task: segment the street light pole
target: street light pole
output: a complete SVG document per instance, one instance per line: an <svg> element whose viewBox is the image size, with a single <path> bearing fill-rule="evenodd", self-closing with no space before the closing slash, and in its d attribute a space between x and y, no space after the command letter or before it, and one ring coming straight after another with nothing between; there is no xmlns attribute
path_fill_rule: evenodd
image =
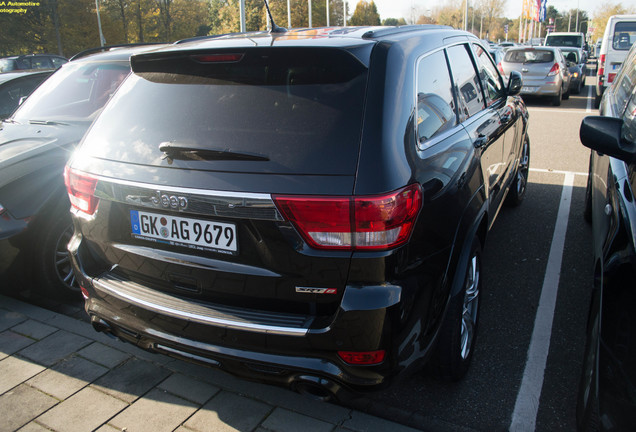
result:
<svg viewBox="0 0 636 432"><path fill-rule="evenodd" d="M103 47L106 43L104 36L102 32L101 19L100 17L99 6L98 0L95 0L98 23L98 27L100 40L101 47Z"/></svg>

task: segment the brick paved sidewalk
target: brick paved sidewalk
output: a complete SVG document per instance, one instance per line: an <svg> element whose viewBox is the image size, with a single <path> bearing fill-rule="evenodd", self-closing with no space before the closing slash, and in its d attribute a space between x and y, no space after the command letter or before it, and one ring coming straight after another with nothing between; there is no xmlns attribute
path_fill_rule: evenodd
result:
<svg viewBox="0 0 636 432"><path fill-rule="evenodd" d="M340 406L314 401L281 388L244 381L217 370L202 367L160 355L151 354L98 333L87 323L0 295L0 431L50 431L66 432L95 430L107 432L122 431L179 432L232 431L274 431L331 432L370 431L409 432L413 429Z"/></svg>

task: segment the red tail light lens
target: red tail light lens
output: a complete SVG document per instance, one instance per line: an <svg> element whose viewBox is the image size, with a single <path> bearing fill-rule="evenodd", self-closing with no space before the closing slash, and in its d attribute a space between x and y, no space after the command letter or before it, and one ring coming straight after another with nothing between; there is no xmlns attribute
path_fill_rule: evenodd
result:
<svg viewBox="0 0 636 432"><path fill-rule="evenodd" d="M547 75L548 76L554 76L558 74L560 70L560 68L558 63L554 63L554 64Z"/></svg>
<svg viewBox="0 0 636 432"><path fill-rule="evenodd" d="M224 54L206 54L192 55L191 58L198 62L203 63L220 63L237 62L241 60L244 55L240 53L226 53Z"/></svg>
<svg viewBox="0 0 636 432"><path fill-rule="evenodd" d="M497 65L497 67L499 71L503 76L505 73L502 66L501 62L500 61Z"/></svg>
<svg viewBox="0 0 636 432"><path fill-rule="evenodd" d="M613 82L616 76L616 73L609 73L608 76L607 82L608 84Z"/></svg>
<svg viewBox="0 0 636 432"><path fill-rule="evenodd" d="M410 236L422 202L422 192L419 185L414 184L389 194L376 196L348 197L282 196L275 196L274 200L281 214L294 225L305 240L310 246L318 249L339 250L377 250L394 248L406 242Z"/></svg>
<svg viewBox="0 0 636 432"><path fill-rule="evenodd" d="M64 177L65 183L71 204L75 208L90 215L94 214L96 210L99 201L97 197L94 195L97 183L97 179L79 171L74 170L66 166L64 172Z"/></svg>
<svg viewBox="0 0 636 432"><path fill-rule="evenodd" d="M338 356L344 361L349 364L356 365L371 365L378 364L383 362L386 354L386 350L377 350L379 351L358 352L338 351Z"/></svg>
<svg viewBox="0 0 636 432"><path fill-rule="evenodd" d="M604 75L604 70L606 54L602 54L599 59L598 66L598 70L597 75L600 77Z"/></svg>

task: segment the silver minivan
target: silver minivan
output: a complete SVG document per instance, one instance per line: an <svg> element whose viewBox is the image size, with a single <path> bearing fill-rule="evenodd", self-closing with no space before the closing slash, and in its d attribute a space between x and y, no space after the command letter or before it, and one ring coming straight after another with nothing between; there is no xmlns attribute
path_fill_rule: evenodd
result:
<svg viewBox="0 0 636 432"><path fill-rule="evenodd" d="M630 15L615 15L610 17L607 23L598 57L598 66L596 90L595 108L599 107L601 98L605 90L614 80L629 50L636 39L636 14Z"/></svg>

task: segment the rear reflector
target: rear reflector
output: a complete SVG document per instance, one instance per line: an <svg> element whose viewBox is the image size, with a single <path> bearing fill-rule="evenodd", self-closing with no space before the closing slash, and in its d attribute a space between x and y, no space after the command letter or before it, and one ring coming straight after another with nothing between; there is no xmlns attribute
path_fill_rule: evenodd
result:
<svg viewBox="0 0 636 432"><path fill-rule="evenodd" d="M84 287L80 285L80 290L82 295L85 300L88 300L90 296L88 290Z"/></svg>
<svg viewBox="0 0 636 432"><path fill-rule="evenodd" d="M313 248L335 250L376 250L393 248L405 243L409 238L422 203L422 189L417 183L386 195L337 197L321 196L274 196L274 201L282 215L293 224L308 244Z"/></svg>
<svg viewBox="0 0 636 432"><path fill-rule="evenodd" d="M613 82L616 76L616 73L609 73L608 76L607 82L608 84Z"/></svg>
<svg viewBox="0 0 636 432"><path fill-rule="evenodd" d="M98 180L84 173L72 169L68 166L66 166L64 172L64 179L70 201L73 207L92 216L96 210L99 200L94 194Z"/></svg>
<svg viewBox="0 0 636 432"><path fill-rule="evenodd" d="M386 350L377 350L379 351L358 352L338 351L338 356L345 362L352 365L372 365L379 364L383 362L386 354Z"/></svg>

